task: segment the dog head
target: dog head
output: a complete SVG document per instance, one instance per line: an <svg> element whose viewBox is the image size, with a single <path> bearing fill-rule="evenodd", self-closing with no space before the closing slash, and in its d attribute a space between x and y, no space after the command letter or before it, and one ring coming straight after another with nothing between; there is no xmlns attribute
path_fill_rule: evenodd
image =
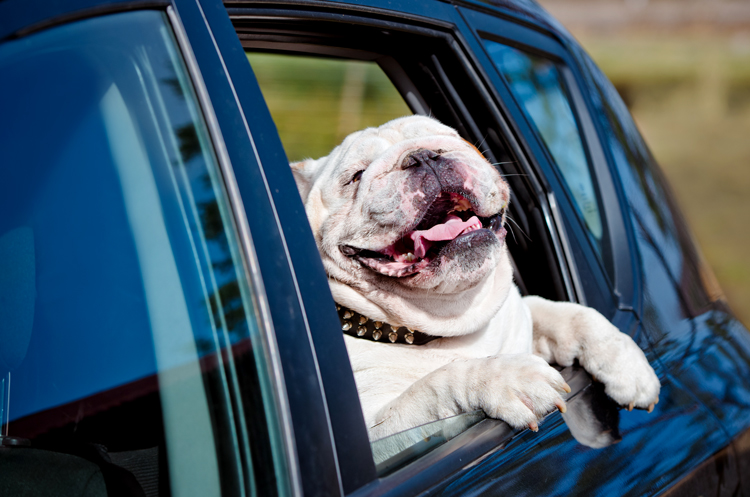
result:
<svg viewBox="0 0 750 497"><path fill-rule="evenodd" d="M504 242L506 233L504 222L510 195L508 185L476 148L461 138L455 130L425 116L410 116L391 121L377 128L369 128L350 135L325 158L294 163L292 167L335 298L338 302L373 318L443 336L469 334L488 322L502 304L512 284L512 272Z"/></svg>

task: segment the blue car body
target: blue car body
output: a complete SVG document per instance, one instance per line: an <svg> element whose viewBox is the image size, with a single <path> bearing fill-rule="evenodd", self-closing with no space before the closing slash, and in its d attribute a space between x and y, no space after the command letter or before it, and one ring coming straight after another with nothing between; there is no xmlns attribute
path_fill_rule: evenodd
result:
<svg viewBox="0 0 750 497"><path fill-rule="evenodd" d="M0 1L0 64L44 44L109 31L116 40L146 40L161 28L167 37L153 40L180 51L183 93L190 87L197 106L181 109L185 122L203 122L193 132L206 152L207 171L224 179L214 183L230 242L209 239L206 258L233 257L253 296L257 324L226 324L226 339L197 352L213 421L213 446L203 446L199 435L182 450L216 453L221 494L384 495L750 495L750 335L719 297L671 192L618 93L570 34L532 0L460 0L230 1L208 0L130 1L77 0L40 2ZM403 467L382 476L376 472L355 385L326 277L280 140L245 51L249 49L282 53L305 53L346 58L389 57L390 77L404 94L407 79L416 85L439 118L456 127L470 142L485 138L498 163L506 156L521 164L502 171L524 175L510 184L518 193L514 200L538 246L511 247L528 291L550 298L575 300L596 308L642 347L663 385L655 412L614 410L621 441L595 450L575 440L559 413L549 414L539 432L513 432L501 421L486 420ZM69 122L85 122L74 103L99 90L114 109L119 101L104 89L85 86L90 60L76 67L48 58L46 67L20 67L35 80L0 76L0 193L0 252L24 275L4 278L5 295L31 293L30 300L1 300L3 319L32 322L0 333L6 352L0 364L10 394L0 446L0 469L9 464L0 491L47 465L45 453L63 454L93 462L109 495L127 495L133 478L115 479L122 469L116 457L90 456L87 442L140 451L137 441L161 447L160 461L173 457L169 428L154 428L145 418L163 415L147 397L163 387L161 348L150 345L153 320L147 278L137 276L142 259L139 237L98 250L99 226L135 221L124 186L124 170L79 169L76 157L60 159L65 175L28 166L50 160L34 148L88 149L82 161L109 163L111 152L96 147L103 131L87 130L85 144L77 144L62 120L23 124L22 116L69 115ZM597 192L604 230L594 241L552 153L508 73L493 58L493 42L554 61L565 84ZM131 425L103 438L87 437L86 410L84 400L93 398L106 410L132 402ZM68 194L93 200L49 219L16 214L13 208L37 201L36 182L60 189L48 197L48 212ZM187 492L173 471L147 495ZM182 215L162 200L169 240L188 238L171 227ZM49 291L41 277L69 266L79 269ZM179 270L185 295L200 299L202 281ZM54 233L54 227L73 216L94 231ZM225 297L224 312L208 311L217 320L230 320L238 298ZM57 87L54 81L69 70L83 82L75 88ZM236 361L223 377L210 365L233 353ZM19 463L19 451L44 450L37 462ZM57 323L71 323L40 345L39 338ZM29 328L27 343L16 346L9 334ZM116 291L100 286L103 272L123 286ZM126 386L129 393L108 404L100 399ZM193 254L174 249L178 269ZM212 374L229 386L215 394ZM97 333L116 320L118 333ZM267 407L261 414L239 414L259 405ZM205 324L190 311L194 331ZM167 195L155 173L160 199ZM245 365L254 356L259 373ZM579 392L595 388L587 378ZM196 179L191 196L203 192ZM31 264L21 253L36 252ZM166 72L153 81L178 77ZM17 226L34 226L33 235ZM131 24L147 31L128 31Z"/></svg>

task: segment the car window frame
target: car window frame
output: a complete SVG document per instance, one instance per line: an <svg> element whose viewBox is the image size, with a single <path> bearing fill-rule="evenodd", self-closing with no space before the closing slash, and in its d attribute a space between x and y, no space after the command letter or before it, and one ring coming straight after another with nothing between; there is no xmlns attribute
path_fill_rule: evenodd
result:
<svg viewBox="0 0 750 497"><path fill-rule="evenodd" d="M273 390L272 394L275 411L278 416L282 447L271 447L273 451L282 451L281 458L285 459L287 480L276 488L294 494L300 493L299 469L293 437L292 422L289 415L288 400L275 332L265 283L261 276L261 263L251 231L243 198L242 187L232 166L231 147L239 145L226 140L222 130L222 124L226 129L227 123L221 121L211 101L217 97L215 87L212 93L209 89L209 83L201 71L206 60L200 62L193 47L202 25L184 24L178 7L189 16L191 8L202 6L189 0L184 2L178 0L166 8L167 15L197 97L217 159L217 164L226 194L233 229L239 242L239 254L245 274L255 293L256 314L263 347L262 352L266 357ZM252 454L247 454L242 467L243 472L252 472ZM234 392L230 400L231 404L241 401Z"/></svg>
<svg viewBox="0 0 750 497"><path fill-rule="evenodd" d="M502 74L489 59L483 40L489 40L499 42L558 63L564 80L572 111L577 119L582 140L593 172L592 177L603 207L602 218L607 227L606 234L610 251L608 255L612 268L611 273L601 266L605 282L600 279L599 286L603 292L609 286L618 298L617 305L618 310L631 311L635 308L637 267L633 263L632 239L625 216L627 208L623 206L623 195L611 160L604 145L603 132L593 116L593 105L585 80L581 74L577 62L557 35L540 25L532 25L496 11L491 12L475 7L461 6L458 10L466 21L487 60L488 77L494 81L496 87L511 93ZM579 240L583 222L570 209L566 209L569 215L564 216L570 230ZM528 133L529 146L537 150L537 157L547 157L537 133ZM548 170L548 175L559 177L559 173L548 159L539 166ZM555 189L559 202L568 203L561 180ZM521 112L517 119L528 122L528 118ZM594 255L593 249L583 251L586 257ZM569 220L573 217L578 221L574 227ZM581 266L583 257L579 256L577 263Z"/></svg>
<svg viewBox="0 0 750 497"><path fill-rule="evenodd" d="M321 264L293 265L294 254L309 251L308 243L315 247L308 226L296 222L305 209L295 203L298 194L274 125L256 82L221 2L216 0L174 0L175 5L185 27L211 101L222 102L222 106L214 106L237 186L234 207L241 213L248 233L262 233L262 242L254 245L258 265L254 275L264 283L269 331L274 336L280 367L275 373L279 392L286 393L285 412L289 417L286 429L288 454L293 468L293 494L343 495L341 476L328 406L321 376L334 371L326 371L327 364L318 362L314 349L311 327L334 330L329 316L323 315L324 325L303 298L328 290ZM279 199L293 193L292 201L283 202ZM346 391L346 378L344 374L341 388ZM330 355L346 354L343 348ZM295 233L293 227L298 225L302 233ZM356 392L352 375L350 388Z"/></svg>

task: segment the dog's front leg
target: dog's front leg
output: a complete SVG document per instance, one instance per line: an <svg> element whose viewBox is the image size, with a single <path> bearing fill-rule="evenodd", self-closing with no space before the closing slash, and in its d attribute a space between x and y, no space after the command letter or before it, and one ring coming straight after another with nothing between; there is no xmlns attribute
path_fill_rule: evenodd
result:
<svg viewBox="0 0 750 497"><path fill-rule="evenodd" d="M577 359L583 368L604 384L607 395L620 404L629 408L637 407L651 410L658 399L660 388L659 380L642 351L630 337L621 332L596 310L576 304L549 301L539 297L529 296L522 300L530 308L533 322L533 352L551 363L569 367Z"/></svg>
<svg viewBox="0 0 750 497"><path fill-rule="evenodd" d="M436 370L414 383L405 391L378 411L373 420L368 420L371 441L394 433L430 422L467 412L482 410L490 417L504 420L515 428L525 428L538 429L537 421L556 408L566 411L562 394L571 391L562 376L539 357L528 354L515 354L483 358L459 360L450 363Z"/></svg>

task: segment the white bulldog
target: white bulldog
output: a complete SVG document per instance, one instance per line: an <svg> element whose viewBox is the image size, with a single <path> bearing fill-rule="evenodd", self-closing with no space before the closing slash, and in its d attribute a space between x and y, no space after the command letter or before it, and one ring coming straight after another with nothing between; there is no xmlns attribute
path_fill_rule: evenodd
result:
<svg viewBox="0 0 750 497"><path fill-rule="evenodd" d="M370 340L344 335L371 440L439 419L478 409L515 427L537 430L539 420L556 408L566 411L563 395L571 390L551 363L568 366L577 359L586 370L604 384L606 393L622 406L652 409L658 398L660 382L639 347L595 310L571 303L553 302L537 297L522 297L512 280L513 274L505 242L505 215L510 196L509 187L493 166L454 130L425 116L409 116L351 134L325 158L291 164L336 302L378 323L370 324ZM412 330L437 338L416 346ZM399 337L387 331L401 328ZM389 343L389 338L407 343Z"/></svg>

